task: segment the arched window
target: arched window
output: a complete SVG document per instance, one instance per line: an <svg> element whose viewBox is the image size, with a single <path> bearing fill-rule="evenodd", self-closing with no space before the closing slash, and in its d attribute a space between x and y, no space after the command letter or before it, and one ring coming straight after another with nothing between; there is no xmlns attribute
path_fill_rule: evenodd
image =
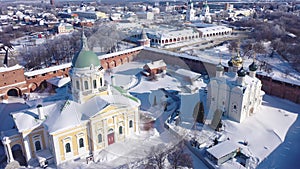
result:
<svg viewBox="0 0 300 169"><path fill-rule="evenodd" d="M131 119L129 122L129 128L132 128L133 126L133 121Z"/></svg>
<svg viewBox="0 0 300 169"><path fill-rule="evenodd" d="M79 89L80 89L80 86L79 81L76 80L76 88Z"/></svg>
<svg viewBox="0 0 300 169"><path fill-rule="evenodd" d="M98 134L98 143L101 143L102 141L102 134Z"/></svg>
<svg viewBox="0 0 300 169"><path fill-rule="evenodd" d="M97 84L96 80L93 80L93 86L95 90L97 88Z"/></svg>
<svg viewBox="0 0 300 169"><path fill-rule="evenodd" d="M83 138L80 138L79 141L79 148L85 147L84 146L84 142Z"/></svg>
<svg viewBox="0 0 300 169"><path fill-rule="evenodd" d="M88 90L88 81L84 81L84 85L86 90Z"/></svg>
<svg viewBox="0 0 300 169"><path fill-rule="evenodd" d="M119 134L123 134L123 130L121 125L119 128Z"/></svg>
<svg viewBox="0 0 300 169"><path fill-rule="evenodd" d="M39 140L37 141L35 141L35 150L37 151L41 150L41 144Z"/></svg>
<svg viewBox="0 0 300 169"><path fill-rule="evenodd" d="M66 143L65 145L65 149L66 153L67 153L71 152L71 148L70 143Z"/></svg>

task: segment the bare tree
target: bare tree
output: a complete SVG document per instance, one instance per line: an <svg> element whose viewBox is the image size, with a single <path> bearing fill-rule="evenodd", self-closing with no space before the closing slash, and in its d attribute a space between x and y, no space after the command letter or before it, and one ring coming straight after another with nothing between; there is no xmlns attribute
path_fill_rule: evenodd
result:
<svg viewBox="0 0 300 169"><path fill-rule="evenodd" d="M193 166L192 159L190 155L188 153L184 152L184 143L185 142L181 141L175 147L168 155L168 159L171 164L173 169L177 169L181 167L185 167L192 168Z"/></svg>
<svg viewBox="0 0 300 169"><path fill-rule="evenodd" d="M151 147L151 151L148 157L148 163L147 163L145 168L153 169L154 168L161 169L165 169L164 164L167 157L168 152L165 150L167 150L165 145L163 144L159 144L159 145L155 147Z"/></svg>

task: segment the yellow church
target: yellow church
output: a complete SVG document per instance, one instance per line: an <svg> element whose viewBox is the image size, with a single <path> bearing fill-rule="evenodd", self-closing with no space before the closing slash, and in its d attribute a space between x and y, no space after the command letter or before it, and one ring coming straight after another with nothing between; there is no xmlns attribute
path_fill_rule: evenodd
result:
<svg viewBox="0 0 300 169"><path fill-rule="evenodd" d="M139 113L140 101L125 91L118 87L105 84L104 77L104 71L96 54L89 50L87 44L87 39L83 32L82 39L82 46L81 50L73 59L70 74L71 80L70 85L71 91L67 98L62 98L61 100L42 102L28 109L17 112L11 113L16 126L16 131L3 138L3 142L8 162L19 161L21 165L25 165L29 164L33 161L38 161L41 167L53 163L57 165L67 161L78 159L91 159L104 148L114 143L122 141L131 135L139 133Z"/></svg>

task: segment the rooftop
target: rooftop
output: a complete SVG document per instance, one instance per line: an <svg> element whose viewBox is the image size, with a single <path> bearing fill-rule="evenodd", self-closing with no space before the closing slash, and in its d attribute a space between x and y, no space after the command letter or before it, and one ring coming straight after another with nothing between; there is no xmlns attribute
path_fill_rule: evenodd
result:
<svg viewBox="0 0 300 169"><path fill-rule="evenodd" d="M233 152L240 148L239 147L236 143L229 141L225 141L223 142L218 144L208 149L207 148L207 152L208 152L216 158L219 159L232 152Z"/></svg>

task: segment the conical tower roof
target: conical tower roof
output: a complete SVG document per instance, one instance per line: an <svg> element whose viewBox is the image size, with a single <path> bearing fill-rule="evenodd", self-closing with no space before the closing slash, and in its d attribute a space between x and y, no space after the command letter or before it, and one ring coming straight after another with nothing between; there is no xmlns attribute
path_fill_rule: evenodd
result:
<svg viewBox="0 0 300 169"><path fill-rule="evenodd" d="M82 34L82 44L80 52L74 56L72 63L72 66L76 68L81 68L90 67L91 65L96 66L100 66L100 60L99 60L97 55L92 51L89 50L87 43L87 39L83 31Z"/></svg>

